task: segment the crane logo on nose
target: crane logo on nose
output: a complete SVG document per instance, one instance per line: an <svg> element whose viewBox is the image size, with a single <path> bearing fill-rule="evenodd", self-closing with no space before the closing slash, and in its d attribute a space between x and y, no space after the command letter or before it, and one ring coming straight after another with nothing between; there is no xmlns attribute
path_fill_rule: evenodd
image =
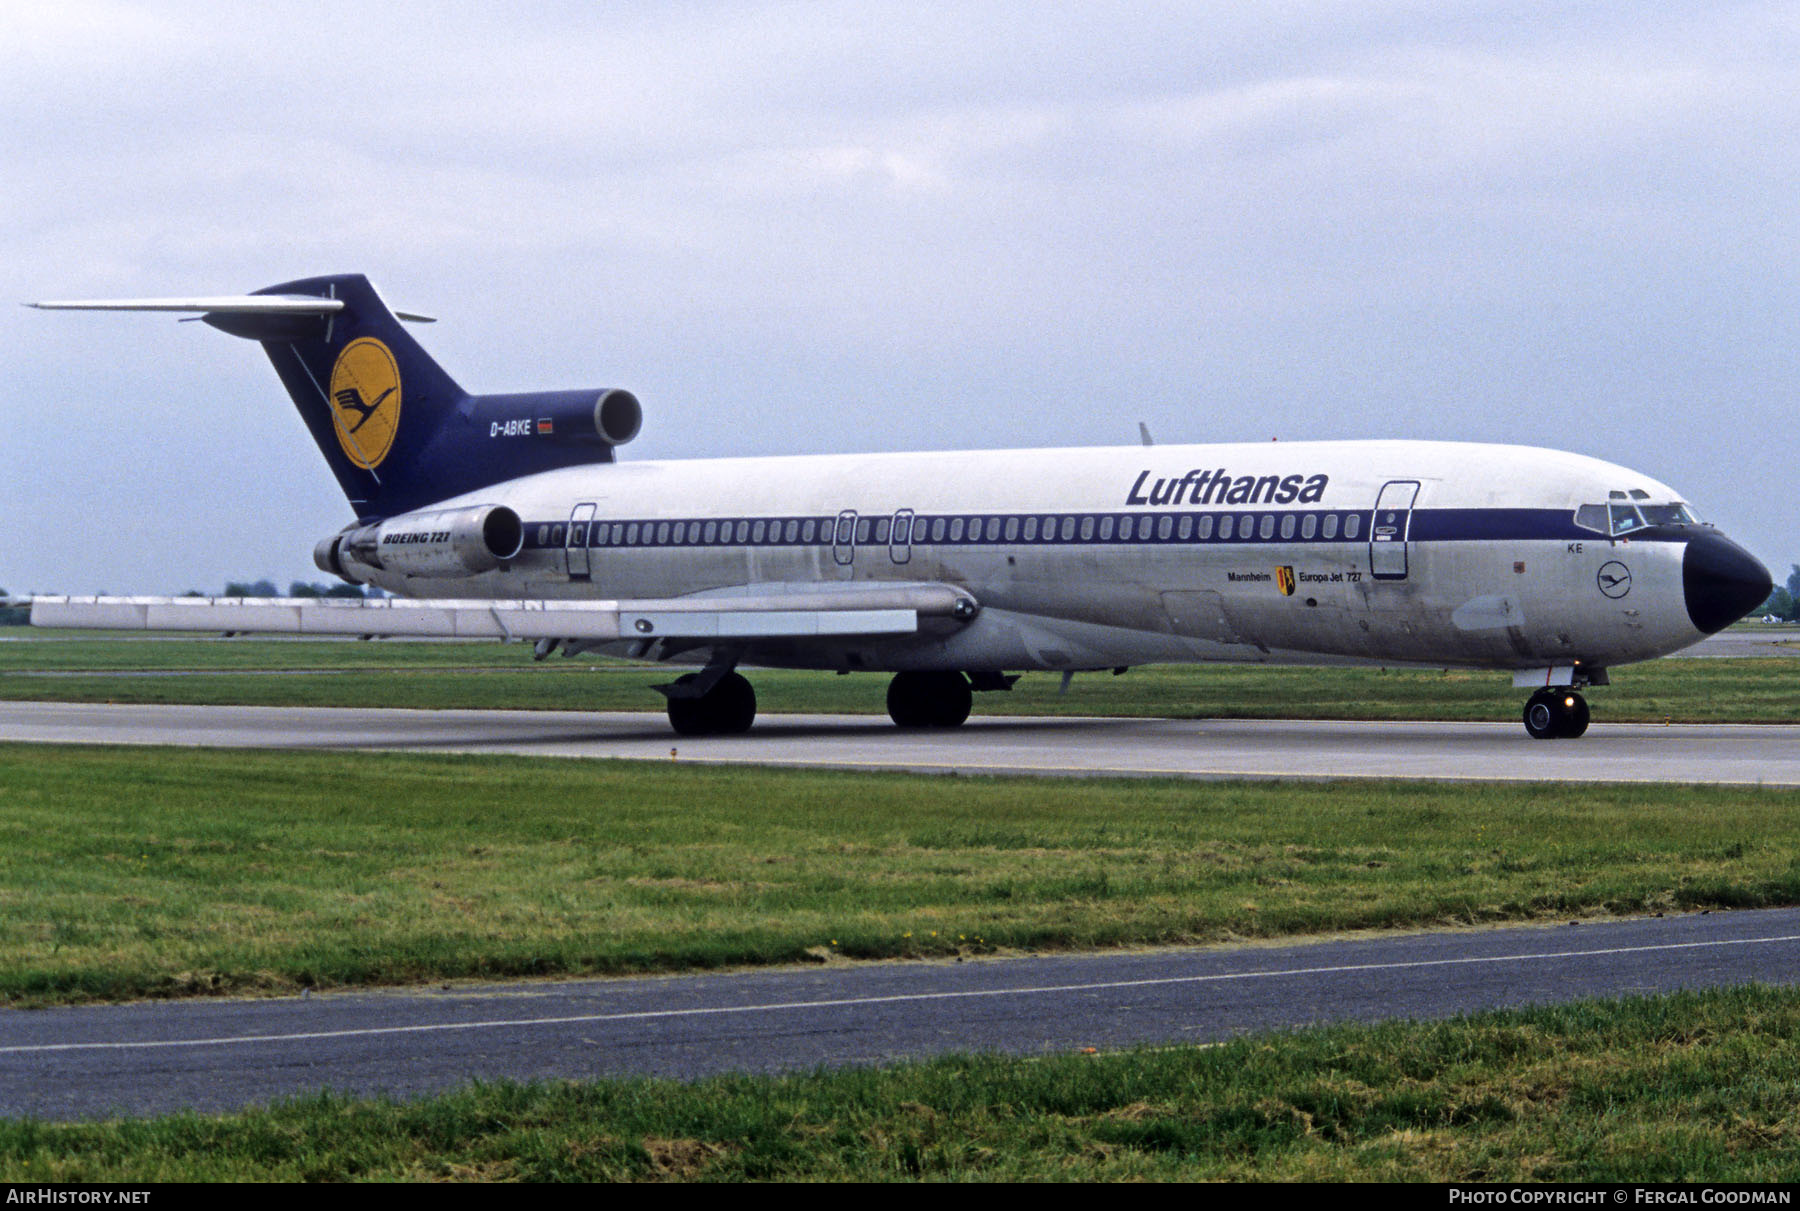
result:
<svg viewBox="0 0 1800 1211"><path fill-rule="evenodd" d="M1620 561L1609 561L1600 568L1597 574L1597 584L1601 592L1609 598L1618 599L1626 595L1631 589L1631 571Z"/></svg>

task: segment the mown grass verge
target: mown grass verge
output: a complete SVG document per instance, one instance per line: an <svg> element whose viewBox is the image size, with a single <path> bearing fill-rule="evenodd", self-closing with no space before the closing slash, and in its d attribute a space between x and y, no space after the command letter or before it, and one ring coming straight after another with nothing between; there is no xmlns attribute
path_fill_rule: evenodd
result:
<svg viewBox="0 0 1800 1211"><path fill-rule="evenodd" d="M0 643L0 698L18 700L372 707L661 711L664 701L649 687L668 680L669 669L584 657L533 662L528 645L240 640L224 641L83 638ZM1416 719L1517 721L1524 697L1505 673L1381 668L1276 668L1218 665L1144 667L1116 677L1102 673L1079 676L1065 695L1055 674L1026 675L1011 692L976 695L977 714L1094 715L1183 718ZM1615 671L1614 684L1588 693L1598 722L1800 722L1800 661L1782 656L1649 662ZM749 669L763 713L885 713L886 676Z"/></svg>
<svg viewBox="0 0 1800 1211"><path fill-rule="evenodd" d="M1397 782L1272 783L940 777L443 755L303 753L2 745L0 758L0 1000L14 1004L544 974L636 972L822 960L1217 941L1351 930L1800 901L1800 791L1656 786L1452 785Z"/></svg>
<svg viewBox="0 0 1800 1211"><path fill-rule="evenodd" d="M286 1180L1108 1180L1791 1182L1800 1171L1800 991L1755 987L1497 1013L1436 1023L1341 1026L1245 1038L1214 1047L1023 1059L975 1057L777 1078L722 1077L689 1084L650 1080L482 1086L406 1104L321 1095L246 1113L90 1124L0 1123L0 1171L11 1181L124 1182Z"/></svg>

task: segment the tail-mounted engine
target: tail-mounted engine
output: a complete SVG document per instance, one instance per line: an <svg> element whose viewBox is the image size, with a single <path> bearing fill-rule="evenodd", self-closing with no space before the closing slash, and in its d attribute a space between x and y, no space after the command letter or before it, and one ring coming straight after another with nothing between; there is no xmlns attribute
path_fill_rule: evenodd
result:
<svg viewBox="0 0 1800 1211"><path fill-rule="evenodd" d="M322 570L358 584L368 577L357 572L374 570L422 578L462 578L496 569L517 556L524 542L523 522L512 508L491 505L405 514L329 537L314 548L315 564Z"/></svg>
<svg viewBox="0 0 1800 1211"><path fill-rule="evenodd" d="M473 397L470 419L476 433L491 440L521 438L559 443L612 448L630 442L641 429L642 409L637 397L625 389L542 392L514 395L490 395Z"/></svg>

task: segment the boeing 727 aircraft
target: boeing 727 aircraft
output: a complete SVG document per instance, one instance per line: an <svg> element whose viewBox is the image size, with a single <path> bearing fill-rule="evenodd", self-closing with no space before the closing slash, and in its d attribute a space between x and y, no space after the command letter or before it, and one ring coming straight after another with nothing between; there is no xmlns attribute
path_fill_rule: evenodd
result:
<svg viewBox="0 0 1800 1211"><path fill-rule="evenodd" d="M640 403L624 389L474 396L456 385L400 324L363 276L337 275L290 282L244 296L40 303L39 308L190 311L218 330L260 342L354 509L357 520L316 547L321 570L399 596L362 602L302 599L36 598L31 621L46 626L528 639L543 657L560 648L699 666L659 688L680 734L736 733L752 726L756 697L740 666L891 673L887 708L900 727L956 727L969 715L972 692L1008 689L1022 671L1116 670L1157 662L1384 663L1504 670L1528 688L1524 725L1533 738L1579 737L1589 723L1582 688L1607 684L1609 669L1684 649L1757 607L1772 589L1768 569L1693 511L1674 489L1627 468L1580 455L1518 446L1402 441L1317 442L616 462L641 423Z"/></svg>

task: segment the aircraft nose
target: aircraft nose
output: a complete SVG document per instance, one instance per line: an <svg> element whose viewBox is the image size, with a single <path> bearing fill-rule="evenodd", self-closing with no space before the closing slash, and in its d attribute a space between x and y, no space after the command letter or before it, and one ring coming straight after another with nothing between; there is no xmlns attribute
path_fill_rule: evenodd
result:
<svg viewBox="0 0 1800 1211"><path fill-rule="evenodd" d="M1704 634L1713 634L1740 618L1766 600L1772 589L1772 578L1768 569L1737 543L1714 531L1702 531L1689 541L1683 560L1683 577L1686 606L1694 626Z"/></svg>

